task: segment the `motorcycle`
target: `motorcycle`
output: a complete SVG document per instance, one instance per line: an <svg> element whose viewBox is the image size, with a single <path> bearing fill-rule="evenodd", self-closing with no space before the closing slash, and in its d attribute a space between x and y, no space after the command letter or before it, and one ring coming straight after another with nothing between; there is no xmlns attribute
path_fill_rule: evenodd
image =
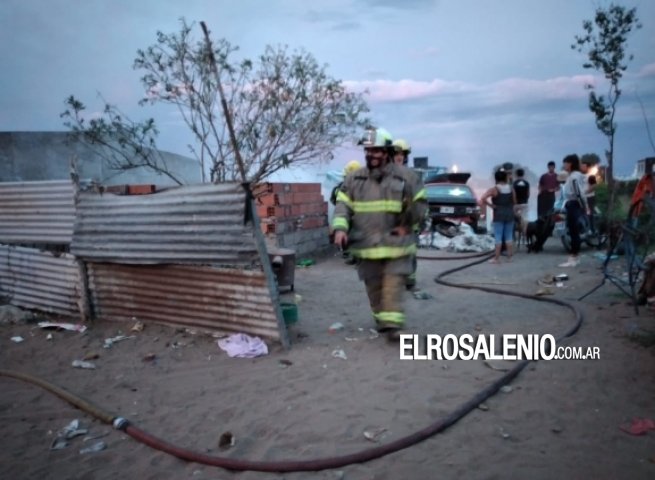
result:
<svg viewBox="0 0 655 480"><path fill-rule="evenodd" d="M585 211L579 218L579 228L581 241L591 247L599 249L603 247L607 241L608 236L601 223L601 213L596 210L593 214L593 223L589 214ZM571 253L571 238L566 220L566 211L563 207L553 211L554 231L553 235L559 237L566 251Z"/></svg>

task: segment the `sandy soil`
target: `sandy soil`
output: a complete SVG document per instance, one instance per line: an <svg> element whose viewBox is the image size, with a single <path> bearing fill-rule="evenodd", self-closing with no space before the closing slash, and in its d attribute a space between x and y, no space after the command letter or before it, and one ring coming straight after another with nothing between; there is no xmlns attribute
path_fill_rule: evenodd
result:
<svg viewBox="0 0 655 480"><path fill-rule="evenodd" d="M363 433L374 428L386 429L380 440L384 443L408 435L438 420L503 374L480 361L400 361L398 347L370 334L371 323L365 292L354 271L337 256L325 256L312 267L295 270L296 295L300 295L299 322L290 329L294 345L288 352L273 344L270 355L254 359L230 359L209 336L148 324L141 333L129 333L131 325L102 322L91 325L85 334L37 329L33 324L0 326L0 368L33 374L58 385L176 445L207 454L254 460L307 459L347 454L375 446ZM618 429L634 417L655 418L655 347L644 347L627 337L641 329L655 330L655 312L644 308L637 317L628 299L609 283L578 304L585 314L584 325L566 345L600 347L600 360L543 361L532 363L511 383L512 392L497 394L485 402L488 410L476 409L444 432L414 446L369 462L313 473L274 474L254 472L237 473L180 460L139 443L37 387L0 376L0 478L13 479L184 479L376 479L463 478L486 479L529 478L655 478L655 431L635 437ZM417 334L563 333L575 322L571 311L557 305L438 285L432 280L437 273L467 262L420 260L418 285L433 298L417 299L407 292L408 327ZM533 294L539 289L537 279L564 271L556 266L565 259L560 245L552 238L541 255L518 253L513 262L499 265L482 264L451 275L450 280ZM600 281L599 263L589 250L562 288L553 288L555 298L573 301ZM92 436L106 435L100 439L84 441L84 435L70 440L66 449L49 450L57 432L77 418ZM72 369L71 361L95 354L96 370ZM228 431L235 435L235 446L226 450L218 449L219 436ZM119 334L136 335L105 350L103 340ZM80 454L80 450L102 439L107 445L101 452ZM345 330L329 334L328 326L342 321ZM334 358L334 350L343 350L348 359ZM17 345L9 339L17 334L26 339Z"/></svg>

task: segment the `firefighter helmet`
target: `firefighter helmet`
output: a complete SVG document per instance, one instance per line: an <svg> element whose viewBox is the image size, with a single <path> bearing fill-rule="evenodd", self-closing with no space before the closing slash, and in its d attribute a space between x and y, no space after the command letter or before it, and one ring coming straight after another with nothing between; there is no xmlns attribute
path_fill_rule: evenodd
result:
<svg viewBox="0 0 655 480"><path fill-rule="evenodd" d="M357 143L365 148L389 148L393 147L393 139L390 133L386 129L380 128L370 128L366 130L364 137Z"/></svg>
<svg viewBox="0 0 655 480"><path fill-rule="evenodd" d="M407 141L406 141L402 139L398 139L393 142L393 146L394 146L397 152L402 152L407 154L411 153L411 148Z"/></svg>
<svg viewBox="0 0 655 480"><path fill-rule="evenodd" d="M350 160L352 161L348 162L344 168L344 175L347 175L361 168L361 163L356 160Z"/></svg>

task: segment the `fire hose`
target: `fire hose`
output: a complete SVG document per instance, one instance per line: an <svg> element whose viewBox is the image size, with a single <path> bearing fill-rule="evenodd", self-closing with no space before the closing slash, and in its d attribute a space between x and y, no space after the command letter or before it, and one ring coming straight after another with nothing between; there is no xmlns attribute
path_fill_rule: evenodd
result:
<svg viewBox="0 0 655 480"><path fill-rule="evenodd" d="M135 439L153 448L187 461L237 471L285 472L316 471L339 468L352 464L366 462L405 449L444 431L472 411L516 377L531 361L522 360L495 381L474 395L451 412L422 429L391 442L345 455L307 460L287 459L275 461L256 461L207 455L176 446L139 428L126 418L111 414L58 386L31 375L14 371L0 369L0 375L27 382L40 387L66 401L72 405L123 432ZM494 288L447 282L444 277L486 261L491 256L486 253L456 257L418 257L427 260L464 259L484 256L483 258L442 272L434 278L436 283L451 287L477 290L555 304L569 309L574 313L575 322L566 332L556 339L556 344L575 334L582 324L583 318L582 314L576 306L563 300L542 297L516 292L510 292Z"/></svg>

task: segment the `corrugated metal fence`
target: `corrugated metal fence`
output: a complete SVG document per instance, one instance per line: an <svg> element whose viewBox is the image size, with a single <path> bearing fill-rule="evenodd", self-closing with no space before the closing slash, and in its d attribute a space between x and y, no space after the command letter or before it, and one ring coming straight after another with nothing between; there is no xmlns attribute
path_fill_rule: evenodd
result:
<svg viewBox="0 0 655 480"><path fill-rule="evenodd" d="M275 283L257 218L244 225L247 196L240 184L203 185L179 187L148 195L123 196L93 191L80 192L75 209L73 186L62 182L26 182L3 188L6 184L0 184L0 206L7 198L27 212L27 221L23 224L21 215L11 215L0 209L0 242L7 244L59 245L68 240L71 254L55 255L32 248L3 245L0 289L16 305L78 316L81 312L80 293L87 289L86 277L81 279L76 259L84 261L88 275L88 295L93 316L100 319L131 321L135 318L140 320L226 332L252 333L279 340L286 346L288 342ZM60 215L56 235L48 233L53 224L49 214L54 211ZM29 276L36 275L40 280L30 287ZM74 205L69 212L63 205ZM61 277L53 273L60 268Z"/></svg>
<svg viewBox="0 0 655 480"><path fill-rule="evenodd" d="M73 184L69 181L44 181L40 182L14 182L0 183L0 243L7 244L38 244L67 245L71 243L75 216L74 195Z"/></svg>

